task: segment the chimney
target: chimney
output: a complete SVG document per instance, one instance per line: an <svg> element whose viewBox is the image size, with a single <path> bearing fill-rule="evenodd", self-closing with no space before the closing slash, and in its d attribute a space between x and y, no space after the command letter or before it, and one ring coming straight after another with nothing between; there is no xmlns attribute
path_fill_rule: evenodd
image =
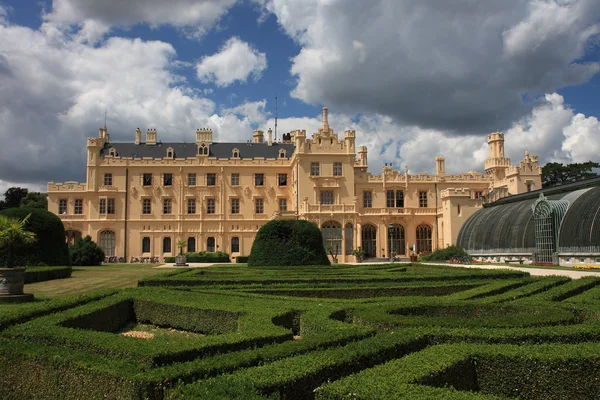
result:
<svg viewBox="0 0 600 400"><path fill-rule="evenodd" d="M436 156L436 174L445 174L445 158L442 156L438 156L440 155Z"/></svg>
<svg viewBox="0 0 600 400"><path fill-rule="evenodd" d="M141 137L142 133L140 129L138 128L137 127L135 134L135 145L140 145L141 141Z"/></svg>
<svg viewBox="0 0 600 400"><path fill-rule="evenodd" d="M205 128L201 129L197 129L196 132L196 144L199 145L202 143L211 144L212 142L212 130L208 128Z"/></svg>
<svg viewBox="0 0 600 400"><path fill-rule="evenodd" d="M146 145L156 145L157 139L157 133L156 129L147 129L146 138Z"/></svg>
<svg viewBox="0 0 600 400"><path fill-rule="evenodd" d="M268 130L268 146L272 146L273 141L272 134L272 130L270 127Z"/></svg>
<svg viewBox="0 0 600 400"><path fill-rule="evenodd" d="M259 130L255 130L253 133L253 142L256 143L263 143L264 135L263 136L263 131Z"/></svg>

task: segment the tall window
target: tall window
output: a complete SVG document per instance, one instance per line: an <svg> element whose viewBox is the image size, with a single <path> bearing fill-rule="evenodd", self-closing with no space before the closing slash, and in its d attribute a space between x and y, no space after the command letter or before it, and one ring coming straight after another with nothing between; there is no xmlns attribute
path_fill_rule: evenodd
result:
<svg viewBox="0 0 600 400"><path fill-rule="evenodd" d="M264 203L263 199L256 199L255 202L255 213L258 214L263 214L264 212Z"/></svg>
<svg viewBox="0 0 600 400"><path fill-rule="evenodd" d="M147 199L143 199L142 214L151 214L151 199L145 198Z"/></svg>
<svg viewBox="0 0 600 400"><path fill-rule="evenodd" d="M388 248L390 252L399 255L403 255L406 253L405 244L405 230L403 226L398 224L394 224L392 230L388 229Z"/></svg>
<svg viewBox="0 0 600 400"><path fill-rule="evenodd" d="M342 163L339 162L335 162L333 165L333 175L336 176L342 176Z"/></svg>
<svg viewBox="0 0 600 400"><path fill-rule="evenodd" d="M279 210L280 212L285 211L287 211L287 199L285 198L280 198L279 201Z"/></svg>
<svg viewBox="0 0 600 400"><path fill-rule="evenodd" d="M372 208L372 192L370 191L366 191L364 192L363 193L363 207L366 208Z"/></svg>
<svg viewBox="0 0 600 400"><path fill-rule="evenodd" d="M320 204L331 205L329 204L334 204L334 196L333 191L321 191L320 194Z"/></svg>
<svg viewBox="0 0 600 400"><path fill-rule="evenodd" d="M188 186L196 186L196 178L197 178L195 173L189 173L188 176Z"/></svg>
<svg viewBox="0 0 600 400"><path fill-rule="evenodd" d="M187 241L187 252L195 252L196 250L196 241L194 237L189 237Z"/></svg>
<svg viewBox="0 0 600 400"><path fill-rule="evenodd" d="M198 154L201 155L207 155L209 154L209 150L207 146L203 143L199 146L198 150Z"/></svg>
<svg viewBox="0 0 600 400"><path fill-rule="evenodd" d="M531 183L527 183L526 185L527 189L527 192L530 192L532 189L532 185Z"/></svg>
<svg viewBox="0 0 600 400"><path fill-rule="evenodd" d="M67 214L67 200L65 199L60 199L59 202L59 214Z"/></svg>
<svg viewBox="0 0 600 400"><path fill-rule="evenodd" d="M424 208L426 208L428 205L427 200L427 191L419 191L419 207Z"/></svg>
<svg viewBox="0 0 600 400"><path fill-rule="evenodd" d="M311 164L310 175L313 176L319 176L320 170L320 164L317 162L312 162Z"/></svg>
<svg viewBox="0 0 600 400"><path fill-rule="evenodd" d="M171 214L172 212L172 199L163 199L163 214Z"/></svg>
<svg viewBox="0 0 600 400"><path fill-rule="evenodd" d="M255 186L263 186L264 184L264 174L260 173L256 174L255 175Z"/></svg>
<svg viewBox="0 0 600 400"><path fill-rule="evenodd" d="M240 245L238 237L232 237L231 242L231 251L232 253L236 253L239 252L239 245Z"/></svg>
<svg viewBox="0 0 600 400"><path fill-rule="evenodd" d="M144 173L143 176L143 186L151 186L152 184L152 174L148 173Z"/></svg>
<svg viewBox="0 0 600 400"><path fill-rule="evenodd" d="M432 230L431 226L424 224L417 226L416 233L416 249L417 253L430 253L432 250Z"/></svg>
<svg viewBox="0 0 600 400"><path fill-rule="evenodd" d="M144 237L142 241L142 252L145 253L150 253L150 238L148 237Z"/></svg>
<svg viewBox="0 0 600 400"><path fill-rule="evenodd" d="M83 200L81 199L75 199L74 208L74 214L82 214L83 212Z"/></svg>
<svg viewBox="0 0 600 400"><path fill-rule="evenodd" d="M187 204L187 213L190 214L196 214L196 200L194 199L188 199Z"/></svg>
<svg viewBox="0 0 600 400"><path fill-rule="evenodd" d="M404 206L404 192L401 190L396 190L396 207L399 208L403 208Z"/></svg>
<svg viewBox="0 0 600 400"><path fill-rule="evenodd" d="M106 199L100 199L99 202L99 214L106 214Z"/></svg>
<svg viewBox="0 0 600 400"><path fill-rule="evenodd" d="M104 174L104 186L112 186L113 178L112 180L112 175L111 173L108 173Z"/></svg>
<svg viewBox="0 0 600 400"><path fill-rule="evenodd" d="M216 209L215 200L214 198L210 198L208 199L207 200L207 214L215 214Z"/></svg>
<svg viewBox="0 0 600 400"><path fill-rule="evenodd" d="M238 198L234 198L232 199L231 200L231 214L239 214L240 212L240 203Z"/></svg>
<svg viewBox="0 0 600 400"><path fill-rule="evenodd" d="M215 186L216 184L216 174L214 173L208 173L206 176L207 186Z"/></svg>
<svg viewBox="0 0 600 400"><path fill-rule="evenodd" d="M391 208L395 207L398 208L403 208L404 206L404 192L401 190L387 190L386 195L386 207Z"/></svg>
<svg viewBox="0 0 600 400"><path fill-rule="evenodd" d="M163 240L163 253L171 253L172 248L171 239L170 237L164 237Z"/></svg>
<svg viewBox="0 0 600 400"><path fill-rule="evenodd" d="M474 194L474 199L479 199L483 198L483 192L481 191L475 191Z"/></svg>
<svg viewBox="0 0 600 400"><path fill-rule="evenodd" d="M348 255L352 255L354 249L353 246L353 225L349 223L345 226L344 234L345 246L345 254Z"/></svg>
<svg viewBox="0 0 600 400"><path fill-rule="evenodd" d="M287 174L278 174L278 186L287 186Z"/></svg>
<svg viewBox="0 0 600 400"><path fill-rule="evenodd" d="M163 176L163 186L172 186L173 182L173 177L171 173L165 173Z"/></svg>
<svg viewBox="0 0 600 400"><path fill-rule="evenodd" d="M213 237L208 237L207 240L207 251L210 252L215 252L215 238Z"/></svg>
<svg viewBox="0 0 600 400"><path fill-rule="evenodd" d="M115 214L115 199L113 198L108 198L107 201L107 214Z"/></svg>
<svg viewBox="0 0 600 400"><path fill-rule="evenodd" d="M321 229L322 231L323 243L326 250L330 245L334 252L340 254L342 249L342 229L340 224L334 221L330 221L323 224Z"/></svg>
<svg viewBox="0 0 600 400"><path fill-rule="evenodd" d="M392 190L387 190L386 195L386 207L391 208L395 206L395 192Z"/></svg>
<svg viewBox="0 0 600 400"><path fill-rule="evenodd" d="M99 245L103 250L106 257L110 257L115 256L115 233L112 231L102 231L99 236Z"/></svg>
<svg viewBox="0 0 600 400"><path fill-rule="evenodd" d="M239 173L232 173L231 176L231 185L234 186L239 186L239 180L240 176Z"/></svg>

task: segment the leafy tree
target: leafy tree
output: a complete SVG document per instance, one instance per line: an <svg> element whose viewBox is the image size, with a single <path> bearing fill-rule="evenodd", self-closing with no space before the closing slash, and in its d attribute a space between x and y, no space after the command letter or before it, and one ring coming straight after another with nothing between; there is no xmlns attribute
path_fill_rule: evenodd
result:
<svg viewBox="0 0 600 400"><path fill-rule="evenodd" d="M36 239L35 233L26 230L25 226L31 214L22 219L14 218L10 218L0 214L0 247L6 249L6 266L11 269L14 265L15 255L16 250L23 245L32 244Z"/></svg>
<svg viewBox="0 0 600 400"><path fill-rule="evenodd" d="M177 246L180 250L179 254L182 255L183 253L183 248L187 247L186 246L186 242L184 240L180 240L177 242Z"/></svg>
<svg viewBox="0 0 600 400"><path fill-rule="evenodd" d="M0 205L0 209L4 209L13 208L19 207L21 204L21 200L27 196L28 192L27 188L14 187L10 187L4 194L5 199Z"/></svg>
<svg viewBox="0 0 600 400"><path fill-rule="evenodd" d="M25 197L21 199L20 206L30 208L38 208L46 210L48 209L47 193L29 192Z"/></svg>
<svg viewBox="0 0 600 400"><path fill-rule="evenodd" d="M101 264L105 256L104 251L92 241L91 237L89 235L84 238L78 238L73 245L69 248L69 252L71 260L71 264L74 266L96 266Z"/></svg>
<svg viewBox="0 0 600 400"><path fill-rule="evenodd" d="M542 169L542 187L546 188L554 186L578 181L595 177L599 174L593 172L593 168L600 168L600 163L589 161L584 163L575 163L564 165L561 163L547 163Z"/></svg>

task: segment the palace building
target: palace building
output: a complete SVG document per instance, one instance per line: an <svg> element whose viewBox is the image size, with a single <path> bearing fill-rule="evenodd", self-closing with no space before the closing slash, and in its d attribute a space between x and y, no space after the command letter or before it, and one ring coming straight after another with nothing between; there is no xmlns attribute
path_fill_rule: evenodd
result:
<svg viewBox="0 0 600 400"><path fill-rule="evenodd" d="M360 247L368 257L408 256L413 246L416 254L455 244L461 227L485 202L541 188L541 172L537 157L528 155L514 167L504 155L504 134L497 132L488 135L489 157L485 162L485 174L474 172L446 174L444 156L435 157L435 174L419 173L413 174L384 165L380 174L368 173L368 149L364 146L356 147L356 132L348 129L341 136L329 126L327 109L323 108L323 126L308 138L305 130L297 130L283 135L283 140L273 141L272 132L254 131L252 139L242 143L214 142L211 129L196 129L195 142L171 143L159 141L156 129L148 129L144 135L138 127L133 143L113 143L105 127L100 129L98 137L87 139L87 167L86 182L48 183L48 210L58 215L64 223L69 243L78 237L89 235L103 248L107 256L130 257L167 257L177 255L177 241L186 241L186 251L224 251L233 256L249 255L254 237L262 225L272 219L305 219L318 225L323 232L324 244L338 250L340 263L354 261L353 250Z"/></svg>

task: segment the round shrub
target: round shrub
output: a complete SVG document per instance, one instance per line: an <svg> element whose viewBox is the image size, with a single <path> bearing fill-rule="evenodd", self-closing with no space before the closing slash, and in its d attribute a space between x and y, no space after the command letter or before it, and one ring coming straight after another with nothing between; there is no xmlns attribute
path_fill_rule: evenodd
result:
<svg viewBox="0 0 600 400"><path fill-rule="evenodd" d="M99 266L104 259L105 255L103 250L93 242L89 235L84 238L78 238L75 242L69 249L71 264L74 266Z"/></svg>
<svg viewBox="0 0 600 400"><path fill-rule="evenodd" d="M36 234L36 240L33 244L20 246L16 251L15 260L15 265L22 266L36 266L40 265L57 266L70 266L70 260L68 248L65 238L65 231L62 221L54 214L45 210L37 208L26 208L21 207L3 210L0 213L8 217L22 219L31 214L24 228ZM5 265L6 261L6 249L0 249L0 265Z"/></svg>
<svg viewBox="0 0 600 400"><path fill-rule="evenodd" d="M442 261L466 258L470 257L466 250L459 246L450 246L443 249L439 249L428 255L421 256L420 259L422 261Z"/></svg>
<svg viewBox="0 0 600 400"><path fill-rule="evenodd" d="M262 226L256 235L248 261L248 266L278 266L311 265L330 265L323 243L322 234L316 225L307 221L299 220L273 220Z"/></svg>

